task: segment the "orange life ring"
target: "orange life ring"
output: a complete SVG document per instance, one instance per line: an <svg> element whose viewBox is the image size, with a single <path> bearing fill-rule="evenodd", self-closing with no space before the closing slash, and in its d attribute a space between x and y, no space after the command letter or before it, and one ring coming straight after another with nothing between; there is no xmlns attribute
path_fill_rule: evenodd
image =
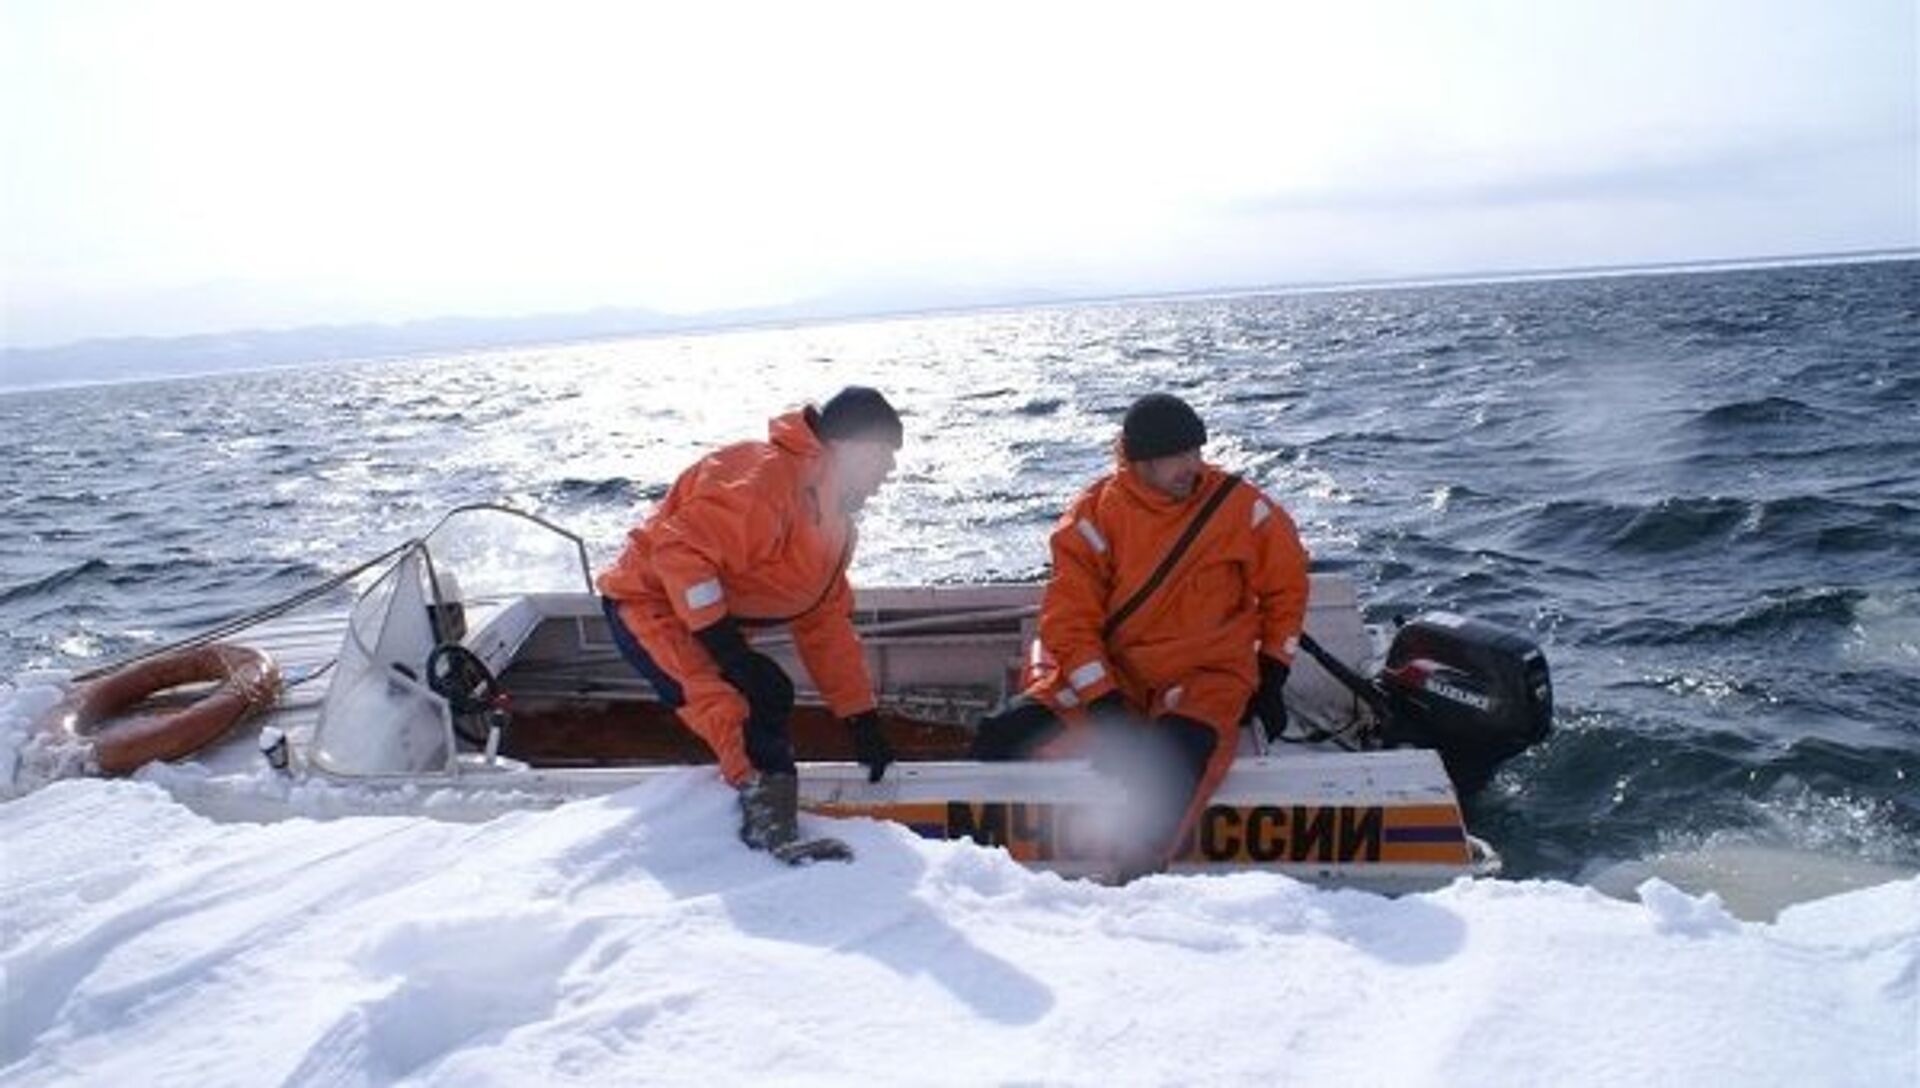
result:
<svg viewBox="0 0 1920 1088"><path fill-rule="evenodd" d="M273 704L281 688L278 666L261 650L213 642L136 662L79 686L55 715L55 728L91 747L95 763L106 774L126 774L150 761L179 759L209 744L246 717ZM156 693L187 683L214 682L218 686L180 711L125 719L94 728Z"/></svg>

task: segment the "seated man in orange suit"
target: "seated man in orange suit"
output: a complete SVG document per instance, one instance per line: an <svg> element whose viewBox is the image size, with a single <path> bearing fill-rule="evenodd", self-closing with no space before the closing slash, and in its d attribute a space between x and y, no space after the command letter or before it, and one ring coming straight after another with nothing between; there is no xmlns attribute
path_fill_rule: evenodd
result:
<svg viewBox="0 0 1920 1088"><path fill-rule="evenodd" d="M1123 878L1163 866L1186 836L1232 762L1239 727L1252 711L1272 737L1285 726L1284 690L1304 621L1308 591L1308 558L1289 513L1260 490L1201 459L1207 431L1196 411L1177 397L1157 392L1140 398L1124 414L1116 469L1081 492L1051 534L1053 572L1044 596L1038 631L1043 666L1024 694L980 723L972 754L986 760L1026 758L1070 727L1084 728L1095 764L1122 772L1137 812L1136 833L1117 874ZM1145 749L1150 767L1118 754Z"/></svg>

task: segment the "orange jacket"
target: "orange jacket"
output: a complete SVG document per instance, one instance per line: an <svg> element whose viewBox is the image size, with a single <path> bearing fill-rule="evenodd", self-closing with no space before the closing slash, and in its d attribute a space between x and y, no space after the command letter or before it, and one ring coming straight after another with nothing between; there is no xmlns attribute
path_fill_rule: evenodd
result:
<svg viewBox="0 0 1920 1088"><path fill-rule="evenodd" d="M1107 641L1101 627L1148 580L1196 513L1226 478L1219 468L1207 464L1192 495L1180 501L1151 488L1126 465L1084 490L1051 533L1053 568L1039 619L1039 640L1059 671L1054 697L1061 706L1084 705L1121 685L1137 692L1162 688L1199 669L1230 672L1244 678L1250 693L1257 684L1256 651L1291 664L1307 608L1308 558L1289 514L1256 487L1243 482L1235 487L1164 582Z"/></svg>
<svg viewBox="0 0 1920 1088"><path fill-rule="evenodd" d="M633 601L661 615L669 611L691 630L701 630L730 614L746 628L788 621L803 662L834 714L845 717L876 707L863 652L852 623L853 594L845 572L855 545L855 527L843 509L830 464L832 454L814 433L810 409L794 411L770 420L768 442L744 442L720 449L685 471L646 521L630 531L622 556L596 579L602 594L619 601Z"/></svg>

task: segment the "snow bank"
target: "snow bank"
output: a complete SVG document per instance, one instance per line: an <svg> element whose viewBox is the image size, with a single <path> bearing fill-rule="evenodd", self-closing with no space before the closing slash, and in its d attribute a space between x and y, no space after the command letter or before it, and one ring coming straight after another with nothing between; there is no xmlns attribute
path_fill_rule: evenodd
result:
<svg viewBox="0 0 1920 1088"><path fill-rule="evenodd" d="M1717 903L1649 880L1632 903L1558 883L1462 882L1437 893L1396 899L1315 889L1275 875L1153 878L1116 890L1025 871L995 850L919 840L898 826L849 820L834 827L861 852L859 863L789 870L735 843L731 794L700 770L609 797L467 824L407 815L216 824L150 782L59 781L0 806L0 966L6 980L0 1080L15 1084L231 1084L864 1083L1913 1084L1920 1080L1920 878L1791 907L1773 925L1737 921Z"/></svg>

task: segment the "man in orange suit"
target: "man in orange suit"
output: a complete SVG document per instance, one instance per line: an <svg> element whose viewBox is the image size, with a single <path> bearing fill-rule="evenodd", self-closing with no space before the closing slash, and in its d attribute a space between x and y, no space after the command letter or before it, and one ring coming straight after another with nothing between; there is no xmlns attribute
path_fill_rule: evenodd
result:
<svg viewBox="0 0 1920 1088"><path fill-rule="evenodd" d="M980 723L973 754L980 759L1023 759L1072 729L1097 766L1120 773L1136 805L1136 842L1127 844L1118 875L1123 878L1163 866L1189 831L1232 762L1239 727L1251 711L1272 738L1285 726L1283 692L1305 618L1309 560L1288 512L1259 489L1201 459L1207 431L1194 409L1175 396L1157 392L1138 399L1125 414L1118 443L1117 468L1081 492L1050 536L1053 568L1039 618L1039 669L1024 694Z"/></svg>
<svg viewBox="0 0 1920 1088"><path fill-rule="evenodd" d="M788 624L803 663L832 712L847 722L858 759L877 782L893 758L880 724L864 654L852 622L853 594L845 574L857 541L853 517L889 476L904 435L900 417L880 392L852 385L817 408L810 406L773 418L765 442L744 442L722 448L686 470L648 519L630 531L624 552L597 580L615 642L661 697L717 755L721 774L740 791L743 842L778 854L797 843L798 782L788 727L795 691L779 664L752 648L747 634L757 627Z"/></svg>

